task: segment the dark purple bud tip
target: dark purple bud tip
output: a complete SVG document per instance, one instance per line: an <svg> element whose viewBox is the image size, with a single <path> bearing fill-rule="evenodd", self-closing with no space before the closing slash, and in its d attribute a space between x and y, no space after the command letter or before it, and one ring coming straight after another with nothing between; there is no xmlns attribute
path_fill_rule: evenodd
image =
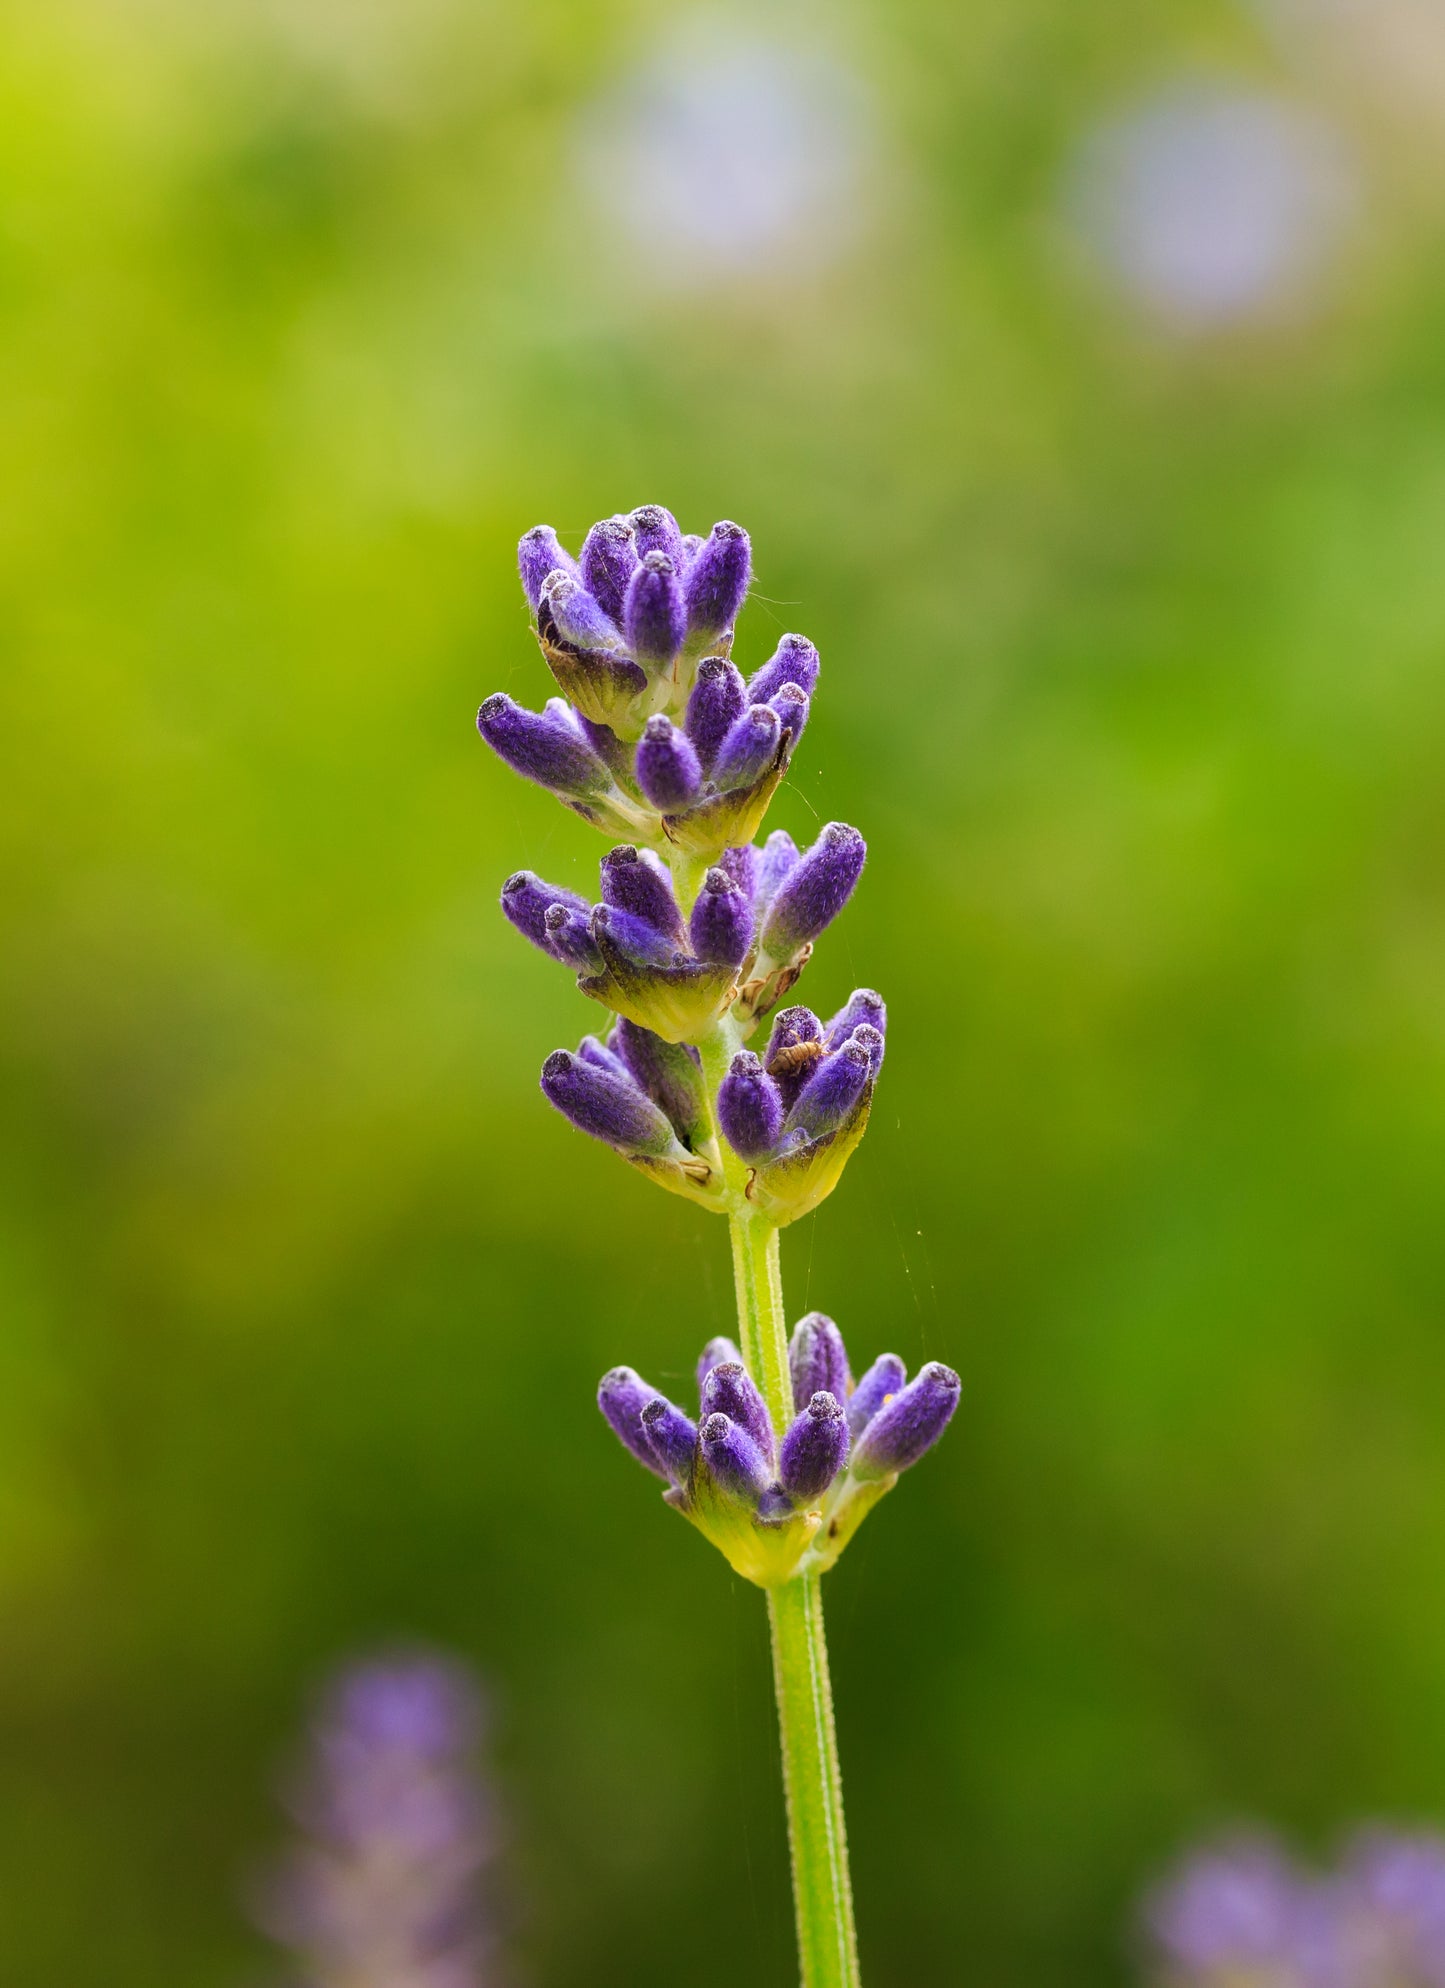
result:
<svg viewBox="0 0 1445 1988"><path fill-rule="evenodd" d="M632 528L637 555L640 560L652 552L661 552L680 568L686 557L686 550L681 532L673 515L663 506L650 504L639 507L632 512L628 521Z"/></svg>
<svg viewBox="0 0 1445 1988"><path fill-rule="evenodd" d="M699 1360L697 1370L697 1384L700 1398L708 1376L714 1367L727 1363L742 1364L740 1351L732 1340L724 1336L717 1336L708 1341Z"/></svg>
<svg viewBox="0 0 1445 1988"><path fill-rule="evenodd" d="M630 1367L620 1366L608 1371L599 1385L597 1400L599 1408L617 1436L638 1461L664 1479L667 1474L658 1461L642 1424L642 1412L652 1401L661 1399L658 1391L649 1385Z"/></svg>
<svg viewBox="0 0 1445 1988"><path fill-rule="evenodd" d="M638 785L651 805L664 813L677 813L691 806L698 796L702 785L702 769L697 752L686 734L675 727L666 716L659 714L649 720L637 748L635 767Z"/></svg>
<svg viewBox="0 0 1445 1988"><path fill-rule="evenodd" d="M767 703L778 717L782 732L789 736L794 748L803 734L809 715L810 701L806 694L792 684L784 685Z"/></svg>
<svg viewBox="0 0 1445 1988"><path fill-rule="evenodd" d="M784 1136L799 1143L821 1139L838 1130L858 1102L872 1077L867 1047L856 1040L856 1034L838 1050L822 1057L806 1080L785 1120Z"/></svg>
<svg viewBox="0 0 1445 1988"><path fill-rule="evenodd" d="M842 823L830 823L824 828L814 845L799 859L771 901L762 934L763 949L775 960L791 959L808 943L818 938L846 904L863 870L866 853L865 841L856 829Z"/></svg>
<svg viewBox="0 0 1445 1988"><path fill-rule="evenodd" d="M501 893L501 907L509 922L535 945L550 955L552 950L545 922L548 910L556 905L584 913L589 909L585 900L571 892L546 883L530 871L522 870L507 879Z"/></svg>
<svg viewBox="0 0 1445 1988"><path fill-rule="evenodd" d="M844 1409L831 1391L816 1391L785 1435L780 1451L779 1474L782 1484L795 1500L817 1499L827 1488L847 1460L849 1434Z"/></svg>
<svg viewBox="0 0 1445 1988"><path fill-rule="evenodd" d="M716 523L693 559L686 578L686 604L688 628L694 636L708 640L731 628L746 596L751 573L751 549L747 531L729 520Z"/></svg>
<svg viewBox="0 0 1445 1988"><path fill-rule="evenodd" d="M767 769L776 755L781 737L781 726L777 713L764 704L747 708L729 730L718 751L712 769L712 778L720 792L732 792L753 785Z"/></svg>
<svg viewBox="0 0 1445 1988"><path fill-rule="evenodd" d="M737 1053L719 1088L717 1104L719 1122L725 1138L739 1157L750 1164L760 1164L773 1152L781 1135L785 1104L775 1081L765 1073L759 1056L747 1051Z"/></svg>
<svg viewBox="0 0 1445 1988"><path fill-rule="evenodd" d="M730 660L717 656L705 658L700 662L686 712L685 727L705 771L710 771L725 738L748 704L741 674Z"/></svg>
<svg viewBox="0 0 1445 1988"><path fill-rule="evenodd" d="M704 1416L723 1414L746 1431L764 1458L771 1464L775 1439L770 1418L761 1393L741 1362L722 1362L711 1370L703 1386L701 1404Z"/></svg>
<svg viewBox="0 0 1445 1988"><path fill-rule="evenodd" d="M905 1469L917 1461L941 1436L958 1404L962 1384L956 1372L939 1362L928 1362L916 1377L873 1416L857 1443L852 1462L853 1474L864 1481Z"/></svg>
<svg viewBox="0 0 1445 1988"><path fill-rule="evenodd" d="M683 941L684 929L669 873L659 860L627 844L616 846L602 860L600 872L602 902L644 921L677 945Z"/></svg>
<svg viewBox="0 0 1445 1988"><path fill-rule="evenodd" d="M615 626L621 628L626 590L638 562L630 527L621 519L606 519L592 526L582 547L580 566L582 583Z"/></svg>
<svg viewBox="0 0 1445 1988"><path fill-rule="evenodd" d="M577 563L561 545L553 528L547 525L540 525L523 534L518 547L519 572L529 606L536 611L544 583L553 571L561 570L576 578L578 574Z"/></svg>
<svg viewBox="0 0 1445 1988"><path fill-rule="evenodd" d="M820 1312L812 1312L799 1321L793 1332L789 1348L790 1373L795 1407L801 1411L818 1391L825 1391L841 1401L847 1400L852 1382L843 1338L834 1321Z"/></svg>
<svg viewBox="0 0 1445 1988"><path fill-rule="evenodd" d="M579 910L566 905L556 904L549 907L545 916L546 947L553 957L578 972L595 973L602 969L602 957L591 932L591 911L587 907Z"/></svg>
<svg viewBox="0 0 1445 1988"><path fill-rule="evenodd" d="M881 1037L886 1034L887 1013L885 1004L881 996L871 989L859 989L854 991L845 1005L827 1024L826 1036L829 1047L836 1048L851 1035L858 1024L866 1024L876 1030Z"/></svg>
<svg viewBox="0 0 1445 1988"><path fill-rule="evenodd" d="M611 786L611 777L605 765L574 731L548 716L523 709L504 693L495 693L481 705L477 721L479 732L495 752L519 774L557 793L584 799Z"/></svg>
<svg viewBox="0 0 1445 1988"><path fill-rule="evenodd" d="M660 552L650 552L644 557L629 582L624 604L623 623L627 645L637 661L659 667L670 663L685 639L686 623L682 593L673 559Z"/></svg>
<svg viewBox="0 0 1445 1988"><path fill-rule="evenodd" d="M750 1434L720 1411L707 1415L700 1428L700 1455L723 1493L753 1508L769 1488L769 1470L763 1454Z"/></svg>
<svg viewBox="0 0 1445 1988"><path fill-rule="evenodd" d="M888 1400L904 1388L907 1377L905 1364L896 1354L886 1353L879 1356L859 1380L846 1404L851 1432L857 1438L872 1418Z"/></svg>
<svg viewBox="0 0 1445 1988"><path fill-rule="evenodd" d="M548 1099L575 1127L623 1152L660 1156L670 1153L677 1143L671 1124L661 1110L637 1087L562 1049L550 1055L543 1067L541 1086Z"/></svg>
<svg viewBox="0 0 1445 1988"><path fill-rule="evenodd" d="M698 959L733 967L741 966L750 948L753 932L752 906L746 896L724 869L714 868L707 872L690 917L691 946Z"/></svg>
<svg viewBox="0 0 1445 1988"><path fill-rule="evenodd" d="M681 1486L687 1482L692 1470L698 1431L694 1420L659 1394L642 1409L640 1418L643 1431L654 1455L674 1484Z"/></svg>
<svg viewBox="0 0 1445 1988"><path fill-rule="evenodd" d="M770 702L786 683L794 685L811 699L819 673L819 657L815 646L804 636L788 633L781 640L773 656L754 675L748 685L749 702Z"/></svg>

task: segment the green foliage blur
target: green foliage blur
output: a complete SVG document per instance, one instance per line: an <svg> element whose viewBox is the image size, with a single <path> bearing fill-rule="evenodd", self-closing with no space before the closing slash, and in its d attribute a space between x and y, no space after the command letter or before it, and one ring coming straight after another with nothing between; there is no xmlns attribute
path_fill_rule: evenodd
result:
<svg viewBox="0 0 1445 1988"><path fill-rule="evenodd" d="M488 1679L509 1822L506 1908L519 1978L541 1988L696 1988L791 1979L789 1907L761 1603L663 1505L596 1416L595 1378L619 1359L678 1387L730 1306L725 1230L575 1135L538 1096L539 1064L597 1018L495 908L516 866L587 890L603 841L491 759L471 719L495 688L537 705L549 690L514 577L515 538L543 518L576 543L592 518L648 500L750 526L758 581L737 645L747 667L798 627L825 657L813 724L772 825L854 820L872 845L866 879L801 990L825 1012L858 983L887 994L891 1050L869 1136L832 1201L783 1239L790 1314L829 1309L864 1362L885 1347L958 1365L966 1400L946 1443L873 1517L827 1588L865 1979L1069 1988L1128 1981L1131 1900L1177 1845L1224 1817L1262 1816L1310 1846L1358 1815L1445 1811L1445 816L1445 298L1440 121L1339 61L1293 68L1256 16L1223 0L909 0L721 18L821 38L870 93L870 211L816 261L671 285L609 242L605 206L646 205L646 186L581 187L575 131L677 14L643 4L442 0L7 0L0 12L0 1310L0 1976L9 1988L204 1988L268 1978L241 1897L277 1834L273 1786L316 1678L348 1652L403 1635L455 1648ZM1061 188L1091 126L1186 70L1307 95L1363 160L1362 217L1309 306L1208 336L1154 325L1077 250Z"/></svg>

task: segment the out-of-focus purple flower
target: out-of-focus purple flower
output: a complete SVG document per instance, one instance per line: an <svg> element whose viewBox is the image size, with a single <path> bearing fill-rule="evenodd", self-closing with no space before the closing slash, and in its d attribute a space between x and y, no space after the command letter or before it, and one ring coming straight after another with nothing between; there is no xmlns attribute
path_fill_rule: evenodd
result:
<svg viewBox="0 0 1445 1988"><path fill-rule="evenodd" d="M1162 1988L1234 1988L1234 1983L1258 1984L1258 1988L1326 1988L1325 1980L1312 1970L1331 1955L1317 1951L1318 1889L1269 1836L1249 1835L1231 1839L1192 1855L1146 1899L1143 1922L1152 1974Z"/></svg>
<svg viewBox="0 0 1445 1988"><path fill-rule="evenodd" d="M695 16L670 22L652 36L647 59L599 99L579 129L576 163L579 189L595 208L593 231L600 234L609 266L619 264L631 289L703 291L735 286L740 279L786 277L790 284L827 264L858 229L877 179L870 102L858 77L823 46L752 32L730 18L721 26Z"/></svg>
<svg viewBox="0 0 1445 1988"><path fill-rule="evenodd" d="M1129 299L1156 318L1185 330L1206 331L1269 317L1296 303L1315 287L1339 245L1359 195L1355 171L1342 135L1287 99L1261 90L1189 81L1173 85L1089 135L1075 160L1069 202L1085 242Z"/></svg>
<svg viewBox="0 0 1445 1988"><path fill-rule="evenodd" d="M1334 1888L1338 1937L1347 1944L1346 1958L1355 1969L1345 1988L1373 1988L1376 1983L1400 1984L1400 1988L1445 1988L1445 1838L1434 1832L1406 1832L1375 1827L1362 1832L1347 1848Z"/></svg>
<svg viewBox="0 0 1445 1988"><path fill-rule="evenodd" d="M291 1952L297 1988L486 1988L499 1978L479 1877L495 1851L496 1821L489 1793L477 1770L476 1751L483 1723L481 1699L470 1676L459 1664L433 1656L407 1654L360 1663L341 1672L319 1703L308 1757L289 1803L305 1837L260 1888L257 1915L266 1931Z"/></svg>
<svg viewBox="0 0 1445 1988"><path fill-rule="evenodd" d="M872 1506L944 1430L958 1395L958 1376L934 1362L924 1367L911 1389L904 1387L904 1364L893 1355L880 1356L854 1391L842 1337L832 1320L816 1312L797 1323L790 1346L790 1391L797 1410L776 1427L759 1388L729 1339L710 1340L697 1366L700 1414L696 1422L626 1366L614 1369L601 1383L598 1403L617 1436L642 1464L669 1483L665 1499L717 1545L737 1571L764 1586L832 1565ZM879 1379L895 1381L896 1401L888 1401ZM880 1428L869 1451L869 1428Z"/></svg>

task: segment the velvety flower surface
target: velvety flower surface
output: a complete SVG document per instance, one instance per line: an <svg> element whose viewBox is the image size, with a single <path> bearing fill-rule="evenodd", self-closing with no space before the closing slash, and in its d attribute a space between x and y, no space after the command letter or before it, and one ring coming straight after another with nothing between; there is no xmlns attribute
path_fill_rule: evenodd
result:
<svg viewBox="0 0 1445 1988"><path fill-rule="evenodd" d="M495 1823L489 1795L475 1764L483 1710L475 1685L461 1666L432 1656L406 1655L357 1664L338 1675L319 1706L305 1763L288 1802L303 1837L262 1888L257 1911L265 1929L292 1954L291 1988L487 1988L499 1979L479 1878L494 1849Z"/></svg>
<svg viewBox="0 0 1445 1988"><path fill-rule="evenodd" d="M728 1339L711 1340L698 1366L699 1414L696 1421L626 1366L613 1369L599 1385L598 1406L626 1448L669 1487L665 1498L714 1541L737 1571L763 1587L832 1565L872 1505L940 1438L957 1405L961 1384L952 1369L930 1361L911 1384L897 1355L883 1355L867 1372L895 1379L894 1390L854 1388L842 1336L831 1319L815 1311L797 1323L789 1349L794 1415L785 1428L775 1428L760 1390Z"/></svg>

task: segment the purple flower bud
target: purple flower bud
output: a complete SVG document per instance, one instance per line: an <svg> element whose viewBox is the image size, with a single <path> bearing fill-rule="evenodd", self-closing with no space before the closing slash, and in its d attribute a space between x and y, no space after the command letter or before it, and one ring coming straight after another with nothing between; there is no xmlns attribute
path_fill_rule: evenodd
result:
<svg viewBox="0 0 1445 1988"><path fill-rule="evenodd" d="M872 1417L857 1443L852 1460L852 1474L865 1481L905 1469L917 1461L939 1439L957 1407L961 1386L958 1374L940 1362L928 1362L916 1377Z"/></svg>
<svg viewBox="0 0 1445 1988"><path fill-rule="evenodd" d="M698 797L702 783L702 770L697 753L686 734L674 726L666 716L660 714L649 719L637 748L635 767L637 783L652 806L664 813L677 813L689 807Z"/></svg>
<svg viewBox="0 0 1445 1988"><path fill-rule="evenodd" d="M750 786L761 777L777 753L781 735L781 727L777 714L766 705L749 707L735 722L720 746L712 768L712 777L720 792L729 792Z"/></svg>
<svg viewBox="0 0 1445 1988"><path fill-rule="evenodd" d="M705 541L696 533L683 534L682 540L684 569L690 565Z"/></svg>
<svg viewBox="0 0 1445 1988"><path fill-rule="evenodd" d="M664 1397L658 1395L643 1407L640 1418L644 1435L658 1462L675 1485L681 1486L687 1483L692 1471L698 1432L693 1420Z"/></svg>
<svg viewBox="0 0 1445 1988"><path fill-rule="evenodd" d="M755 1506L769 1488L769 1472L764 1456L747 1430L737 1425L723 1412L708 1414L700 1428L700 1446L702 1457L716 1482L725 1493L749 1506Z"/></svg>
<svg viewBox="0 0 1445 1988"><path fill-rule="evenodd" d="M779 1010L774 1020L763 1062L768 1074L776 1083L786 1111L792 1106L823 1054L823 1030L817 1016L805 1006L796 1005Z"/></svg>
<svg viewBox="0 0 1445 1988"><path fill-rule="evenodd" d="M578 972L594 973L601 970L602 958L591 932L591 909L576 910L569 906L556 904L548 908L545 919L547 946L553 957Z"/></svg>
<svg viewBox="0 0 1445 1988"><path fill-rule="evenodd" d="M580 577L577 563L561 545L553 528L547 525L540 525L523 534L518 547L519 571L529 607L536 612L544 583L552 572L560 570L575 578Z"/></svg>
<svg viewBox="0 0 1445 1988"><path fill-rule="evenodd" d="M741 674L729 659L714 656L702 658L687 706L685 726L704 770L710 771L725 738L748 704Z"/></svg>
<svg viewBox="0 0 1445 1988"><path fill-rule="evenodd" d="M863 869L867 846L858 831L842 823L827 824L809 851L803 855L772 898L762 932L762 946L769 956L778 960L793 958L803 946L817 938L840 912L849 899Z"/></svg>
<svg viewBox="0 0 1445 1988"><path fill-rule="evenodd" d="M794 1499L804 1501L818 1497L827 1489L847 1459L849 1435L844 1409L831 1391L816 1391L785 1435L780 1449L779 1474L783 1486Z"/></svg>
<svg viewBox="0 0 1445 1988"><path fill-rule="evenodd" d="M724 1362L712 1367L700 1393L703 1416L722 1414L747 1432L764 1459L771 1463L775 1440L771 1420L761 1393L741 1362Z"/></svg>
<svg viewBox="0 0 1445 1988"><path fill-rule="evenodd" d="M747 532L731 521L719 521L696 554L686 576L686 609L689 632L708 641L731 628L746 596L751 572L751 549Z"/></svg>
<svg viewBox="0 0 1445 1988"><path fill-rule="evenodd" d="M700 1398L707 1379L714 1367L727 1363L741 1364L741 1354L735 1343L725 1336L716 1336L707 1343L699 1360L697 1368L697 1385Z"/></svg>
<svg viewBox="0 0 1445 1988"><path fill-rule="evenodd" d="M600 604L579 581L566 574L549 580L545 592L545 602L556 630L565 641L580 649L606 649L617 646L618 631Z"/></svg>
<svg viewBox="0 0 1445 1988"><path fill-rule="evenodd" d="M887 1012L883 998L871 989L856 989L846 1004L829 1021L825 1033L828 1046L835 1049L851 1035L858 1025L865 1024L876 1030L880 1038L886 1034ZM882 1060L880 1051L877 1064Z"/></svg>
<svg viewBox="0 0 1445 1988"><path fill-rule="evenodd" d="M675 943L682 943L684 928L669 875L661 863L627 843L613 848L601 862L601 891L603 902L643 920Z"/></svg>
<svg viewBox="0 0 1445 1988"><path fill-rule="evenodd" d="M561 1049L549 1056L543 1067L541 1087L548 1099L575 1127L623 1152L661 1156L671 1153L678 1143L667 1117L640 1089Z"/></svg>
<svg viewBox="0 0 1445 1988"><path fill-rule="evenodd" d="M608 1371L599 1385L597 1400L599 1408L617 1436L639 1462L659 1476L666 1478L667 1473L660 1464L642 1424L642 1412L650 1403L665 1399L630 1367L620 1366Z"/></svg>
<svg viewBox="0 0 1445 1988"><path fill-rule="evenodd" d="M477 721L480 734L498 755L520 775L554 792L584 799L611 787L611 776L602 761L571 732L547 717L522 708L504 693L495 693L482 704Z"/></svg>
<svg viewBox="0 0 1445 1988"><path fill-rule="evenodd" d="M665 1114L682 1140L690 1145L705 1118L706 1093L696 1052L683 1045L671 1043L622 1016L618 1022L611 1038L615 1054L630 1076Z"/></svg>
<svg viewBox="0 0 1445 1988"><path fill-rule="evenodd" d="M580 1060L604 1071L624 1083L635 1082L633 1074L619 1055L607 1044L602 1043L596 1036L590 1034L583 1037L576 1053Z"/></svg>
<svg viewBox="0 0 1445 1988"><path fill-rule="evenodd" d="M637 661L659 667L669 664L680 649L687 631L681 590L673 561L661 552L649 552L642 560L629 583L625 599L623 623L628 647Z"/></svg>
<svg viewBox="0 0 1445 1988"><path fill-rule="evenodd" d="M781 1135L784 1107L776 1082L764 1072L759 1056L751 1052L738 1052L719 1087L717 1103L718 1118L723 1134L739 1157L750 1164L761 1162L775 1149Z"/></svg>
<svg viewBox="0 0 1445 1988"><path fill-rule="evenodd" d="M856 1439L876 1413L892 1398L903 1390L907 1380L906 1366L896 1354L886 1353L877 1358L858 1382L847 1402L847 1410L850 1429Z"/></svg>
<svg viewBox="0 0 1445 1988"><path fill-rule="evenodd" d="M737 884L752 905L756 888L758 853L750 843L741 847L725 849L718 857L717 867L723 869Z"/></svg>
<svg viewBox="0 0 1445 1988"><path fill-rule="evenodd" d="M806 726L810 709L810 699L796 685L786 684L768 701L768 707L777 714L782 732L790 736L792 748L796 748Z"/></svg>
<svg viewBox="0 0 1445 1988"><path fill-rule="evenodd" d="M605 964L607 957L605 940L636 966L666 968L676 965L682 957L670 937L658 931L650 921L618 907L602 904L591 913L591 933L594 943L598 945Z"/></svg>
<svg viewBox="0 0 1445 1988"><path fill-rule="evenodd" d="M552 946L545 922L547 910L555 904L585 914L591 909L585 900L573 892L546 883L529 870L522 870L507 879L501 894L501 908L510 923L542 951L552 957Z"/></svg>
<svg viewBox="0 0 1445 1988"><path fill-rule="evenodd" d="M871 1080L870 1058L866 1047L852 1038L841 1047L818 1060L786 1116L783 1136L799 1142L823 1139L838 1129L850 1115Z"/></svg>
<svg viewBox="0 0 1445 1988"><path fill-rule="evenodd" d="M789 1346L789 1362L795 1408L801 1411L818 1391L824 1391L846 1403L851 1385L851 1376L843 1337L832 1319L816 1311L805 1316L795 1327Z"/></svg>
<svg viewBox="0 0 1445 1988"><path fill-rule="evenodd" d="M631 530L624 520L609 518L594 524L587 534L580 556L580 571L582 583L615 626L621 628L626 590L638 563Z"/></svg>
<svg viewBox="0 0 1445 1988"><path fill-rule="evenodd" d="M755 910L760 919L785 880L789 877L800 861L799 852L791 835L786 830L776 830L770 834L758 860L757 879L755 894Z"/></svg>
<svg viewBox="0 0 1445 1988"><path fill-rule="evenodd" d="M772 656L754 675L748 685L749 702L769 702L786 683L794 684L811 699L819 673L819 657L815 646L804 636L786 633Z"/></svg>
<svg viewBox="0 0 1445 1988"><path fill-rule="evenodd" d="M741 966L752 943L753 917L750 902L732 878L722 868L712 868L706 874L689 921L691 942L694 953L700 959L736 967Z"/></svg>
<svg viewBox="0 0 1445 1988"><path fill-rule="evenodd" d="M653 551L661 552L681 570L685 555L684 540L674 517L665 507L658 505L644 505L633 511L628 521L632 527L637 555L640 561Z"/></svg>

